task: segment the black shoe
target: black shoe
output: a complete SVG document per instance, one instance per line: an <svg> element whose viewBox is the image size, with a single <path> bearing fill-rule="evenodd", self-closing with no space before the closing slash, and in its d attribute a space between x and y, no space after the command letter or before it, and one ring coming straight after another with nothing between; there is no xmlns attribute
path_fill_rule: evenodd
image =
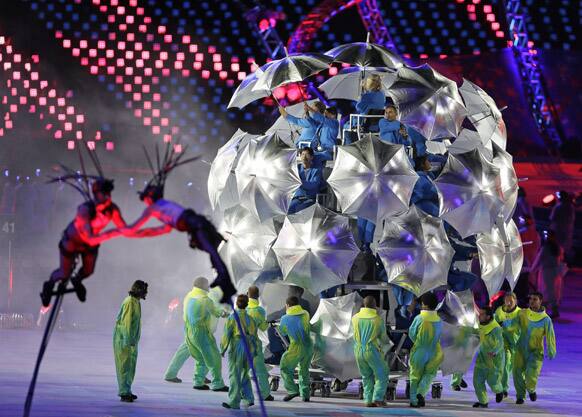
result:
<svg viewBox="0 0 582 417"><path fill-rule="evenodd" d="M215 389L212 389L213 392L227 392L229 391L229 387L225 386L223 386L223 387Z"/></svg>
<svg viewBox="0 0 582 417"><path fill-rule="evenodd" d="M228 403L224 402L222 403L222 407L229 409L231 409L231 407Z"/></svg>
<svg viewBox="0 0 582 417"><path fill-rule="evenodd" d="M508 397L508 393L509 392L505 391L503 393L504 398L507 398Z"/></svg>
<svg viewBox="0 0 582 417"><path fill-rule="evenodd" d="M298 392L297 394L289 394L283 398L283 401L287 402L292 400L293 399L299 396Z"/></svg>
<svg viewBox="0 0 582 417"><path fill-rule="evenodd" d="M86 296L87 292L85 287L81 282L82 280L78 278L74 277L70 279L70 280L73 286L79 301L84 302L86 301Z"/></svg>
<svg viewBox="0 0 582 417"><path fill-rule="evenodd" d="M132 396L133 395L122 395L120 399L121 402L133 402L134 400Z"/></svg>
<svg viewBox="0 0 582 417"><path fill-rule="evenodd" d="M137 400L138 398L138 396L132 393L129 395L131 396L133 400Z"/></svg>
<svg viewBox="0 0 582 417"><path fill-rule="evenodd" d="M461 391L461 387L459 385L455 385L451 387L453 388L452 389L455 391Z"/></svg>
<svg viewBox="0 0 582 417"><path fill-rule="evenodd" d="M488 408L488 404L483 404L479 402L477 402L473 404L473 408Z"/></svg>
<svg viewBox="0 0 582 417"><path fill-rule="evenodd" d="M410 403L410 407L415 408L419 408L422 407L418 404L416 404Z"/></svg>
<svg viewBox="0 0 582 417"><path fill-rule="evenodd" d="M274 401L274 397L271 395L270 395L266 397L263 401Z"/></svg>
<svg viewBox="0 0 582 417"><path fill-rule="evenodd" d="M531 392L530 394L529 392L529 397L532 402L535 402L537 400L537 396L536 392Z"/></svg>
<svg viewBox="0 0 582 417"><path fill-rule="evenodd" d="M249 402L251 403L248 403L247 407L251 407L254 406L254 402Z"/></svg>
<svg viewBox="0 0 582 417"><path fill-rule="evenodd" d="M172 378L165 378L164 380L168 382L177 383L182 383L182 380L179 378L176 377Z"/></svg>
<svg viewBox="0 0 582 417"><path fill-rule="evenodd" d="M520 404L518 405L524 404L524 399L520 398L519 397L516 401L516 404Z"/></svg>
<svg viewBox="0 0 582 417"><path fill-rule="evenodd" d="M305 402L310 402L310 398L302 398L302 401Z"/></svg>
<svg viewBox="0 0 582 417"><path fill-rule="evenodd" d="M468 386L467 382L463 379L462 378L460 385L460 387L466 389Z"/></svg>
<svg viewBox="0 0 582 417"><path fill-rule="evenodd" d="M417 398L418 404L420 407L425 407L425 399L421 394L417 394Z"/></svg>
<svg viewBox="0 0 582 417"><path fill-rule="evenodd" d="M502 402L504 397L504 393L502 392L498 393L497 392L495 399L496 397L496 403L498 403Z"/></svg>
<svg viewBox="0 0 582 417"><path fill-rule="evenodd" d="M193 389L198 390L207 390L211 389L207 386L209 385L203 385L199 386L193 386Z"/></svg>
<svg viewBox="0 0 582 417"><path fill-rule="evenodd" d="M43 283L43 287L42 291L40 295L43 307L49 307L52 296L53 291L56 281L48 280Z"/></svg>

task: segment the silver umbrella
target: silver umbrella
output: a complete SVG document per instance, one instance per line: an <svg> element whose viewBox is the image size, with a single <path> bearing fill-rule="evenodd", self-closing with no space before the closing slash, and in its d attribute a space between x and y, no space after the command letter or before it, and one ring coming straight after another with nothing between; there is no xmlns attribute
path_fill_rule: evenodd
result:
<svg viewBox="0 0 582 417"><path fill-rule="evenodd" d="M325 92L328 98L333 99L359 100L361 93L361 84L365 76L372 74L378 75L382 83L383 90L385 94L395 78L395 73L389 72L386 68L364 67L351 67L343 69L336 75L330 78L318 87L320 91Z"/></svg>
<svg viewBox="0 0 582 417"><path fill-rule="evenodd" d="M358 312L363 300L356 292L343 296L326 299L322 299L316 312L311 320L313 328L317 330L315 340L315 350L313 362L327 373L343 381L360 377L354 353L353 327L351 321L352 317ZM381 309L380 314L384 321L386 312ZM382 346L386 351L390 349L391 345Z"/></svg>
<svg viewBox="0 0 582 417"><path fill-rule="evenodd" d="M320 301L318 308L311 320L311 324L316 324L319 329L319 333L324 336L345 340L353 336L353 330L351 322L352 317L357 313L362 305L363 299L356 291L347 295L324 299Z"/></svg>
<svg viewBox="0 0 582 417"><path fill-rule="evenodd" d="M465 102L467 108L469 120L473 123L479 133L485 140L494 142L499 145L502 149L506 149L507 134L505 124L502 117L501 111L498 107L495 102L485 91L475 84L465 79L459 90Z"/></svg>
<svg viewBox="0 0 582 417"><path fill-rule="evenodd" d="M448 146L448 151L454 154L460 154L477 149L490 161L492 157L492 142L481 137L478 132L463 128L459 135L452 144Z"/></svg>
<svg viewBox="0 0 582 417"><path fill-rule="evenodd" d="M398 106L401 120L411 125L421 132L427 139L454 137L458 135L463 121L466 116L466 110L455 82L443 76L428 65L417 67L403 67L398 69L395 80L388 92Z"/></svg>
<svg viewBox="0 0 582 417"><path fill-rule="evenodd" d="M328 68L333 59L325 55L314 53L304 53L300 54L295 54L287 55L283 58L270 62L268 67L259 75L256 83L252 90L257 91L265 90L272 91L278 87L289 83L300 82L310 76Z"/></svg>
<svg viewBox="0 0 582 417"><path fill-rule="evenodd" d="M276 134L270 134L253 139L243 150L235 170L238 191L241 198L241 205L248 209L260 222L278 215L283 215L287 212L289 204L295 192L302 184L298 173L295 148L291 147Z"/></svg>
<svg viewBox="0 0 582 417"><path fill-rule="evenodd" d="M504 279L507 279L512 289L514 288L520 273L523 261L523 249L519 231L512 219L507 223L502 222L497 222L490 233L479 234L477 238L477 245L481 269L481 277L487 288L489 296L493 296L502 286Z"/></svg>
<svg viewBox="0 0 582 417"><path fill-rule="evenodd" d="M404 211L408 208L411 195L415 184L418 178L402 145L396 145L383 142L374 137L361 140L349 145L339 146L334 167L327 181L337 197L342 213L362 217L375 223L380 219Z"/></svg>
<svg viewBox="0 0 582 417"><path fill-rule="evenodd" d="M219 149L215 158L211 165L208 181L208 190L211 206L213 210L220 209L225 210L239 203L239 198L234 170L242 150L252 139L256 139L259 135L252 135L243 131L239 128L228 142Z"/></svg>
<svg viewBox="0 0 582 417"><path fill-rule="evenodd" d="M463 238L478 233L489 232L502 208L503 204L499 176L499 169L486 159L478 149L468 152L455 155L449 153L447 161L440 175L434 182L439 193L440 211L441 218L446 221L456 229Z"/></svg>
<svg viewBox="0 0 582 417"><path fill-rule="evenodd" d="M267 63L252 73L246 76L242 81L233 94L227 108L231 108L236 107L241 109L252 102L262 98L268 97L272 92L267 89L261 89L253 90L259 78L263 74L264 70L271 64Z"/></svg>
<svg viewBox="0 0 582 417"><path fill-rule="evenodd" d="M507 221L512 218L517 203L518 191L518 179L513 164L513 159L511 155L494 142L493 143L493 155L492 162L500 171L500 179L504 205L503 210L503 214L505 221Z"/></svg>
<svg viewBox="0 0 582 417"><path fill-rule="evenodd" d="M433 289L447 284L447 277L449 268L454 252L449 242L441 220L425 213L413 205L407 212L395 217L385 219L378 243L373 244L374 250L380 258L385 268L389 283L397 285L414 293L418 296Z"/></svg>
<svg viewBox="0 0 582 417"><path fill-rule="evenodd" d="M386 67L393 70L396 70L404 65L402 58L394 52L381 45L369 42L369 33L366 42L359 42L340 45L324 53L334 59L332 61L351 64L363 67Z"/></svg>
<svg viewBox="0 0 582 417"><path fill-rule="evenodd" d="M353 262L359 251L348 223L348 218L326 209L318 204L315 204L295 214L287 216L277 239L273 247L286 282L299 286L315 294L334 286L346 283Z"/></svg>
<svg viewBox="0 0 582 417"><path fill-rule="evenodd" d="M476 353L479 345L479 340L476 330L478 327L478 317L471 290L468 290L455 293L447 290L445 298L438 308L439 315L443 321L443 327L441 337L441 345L444 357L441 369L443 376L455 373L463 373L467 372Z"/></svg>
<svg viewBox="0 0 582 417"><path fill-rule="evenodd" d="M239 292L243 293L263 275L273 270L278 270L274 255L271 251L271 247L277 236L277 232L273 220L267 220L261 223L247 210L239 205L225 211L224 218L224 229L223 234L227 240L221 246L219 251ZM267 261L271 254L271 262Z"/></svg>
<svg viewBox="0 0 582 417"><path fill-rule="evenodd" d="M502 118L501 112L495 102L484 90L474 83L466 79L463 79L463 83L459 89L459 91L464 101L469 117L474 116L478 118L490 115L497 120Z"/></svg>

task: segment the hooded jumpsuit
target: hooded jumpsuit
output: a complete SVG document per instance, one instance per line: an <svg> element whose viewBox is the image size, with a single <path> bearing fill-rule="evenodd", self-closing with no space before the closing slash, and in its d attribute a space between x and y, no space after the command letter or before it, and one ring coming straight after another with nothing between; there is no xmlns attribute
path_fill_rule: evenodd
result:
<svg viewBox="0 0 582 417"><path fill-rule="evenodd" d="M354 352L357 364L361 374L362 378L364 393L364 400L366 404L384 401L388 381L389 369L383 354L381 345L387 343L387 337L385 325L383 321L375 309L363 307L352 319L352 323L354 331Z"/></svg>

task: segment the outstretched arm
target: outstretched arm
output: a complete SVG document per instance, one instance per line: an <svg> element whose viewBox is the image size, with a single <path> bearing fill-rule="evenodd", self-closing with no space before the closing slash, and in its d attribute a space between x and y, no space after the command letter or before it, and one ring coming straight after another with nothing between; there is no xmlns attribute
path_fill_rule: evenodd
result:
<svg viewBox="0 0 582 417"><path fill-rule="evenodd" d="M170 225L166 225L158 227L149 228L141 229L153 215L153 210L150 205L150 207L146 208L140 217L132 224L121 228L120 231L125 237L132 238L137 238L152 237L162 235L171 232L172 228Z"/></svg>

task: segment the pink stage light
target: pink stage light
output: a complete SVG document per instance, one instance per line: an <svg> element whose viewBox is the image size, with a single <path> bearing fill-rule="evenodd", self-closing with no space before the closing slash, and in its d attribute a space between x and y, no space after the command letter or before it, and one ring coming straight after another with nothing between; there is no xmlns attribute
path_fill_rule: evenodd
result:
<svg viewBox="0 0 582 417"><path fill-rule="evenodd" d="M89 150L95 150L96 145L94 141L87 141L87 146Z"/></svg>
<svg viewBox="0 0 582 417"><path fill-rule="evenodd" d="M114 143L112 142L106 142L106 150L111 151L115 150L114 149Z"/></svg>
<svg viewBox="0 0 582 417"><path fill-rule="evenodd" d="M71 140L67 142L67 149L70 150L74 150L75 148L75 142Z"/></svg>
<svg viewBox="0 0 582 417"><path fill-rule="evenodd" d="M156 134L160 134L160 126L156 125L152 126L152 133L158 135Z"/></svg>
<svg viewBox="0 0 582 417"><path fill-rule="evenodd" d="M54 138L57 139L61 139L62 137L62 131L60 130L56 130L54 134Z"/></svg>

